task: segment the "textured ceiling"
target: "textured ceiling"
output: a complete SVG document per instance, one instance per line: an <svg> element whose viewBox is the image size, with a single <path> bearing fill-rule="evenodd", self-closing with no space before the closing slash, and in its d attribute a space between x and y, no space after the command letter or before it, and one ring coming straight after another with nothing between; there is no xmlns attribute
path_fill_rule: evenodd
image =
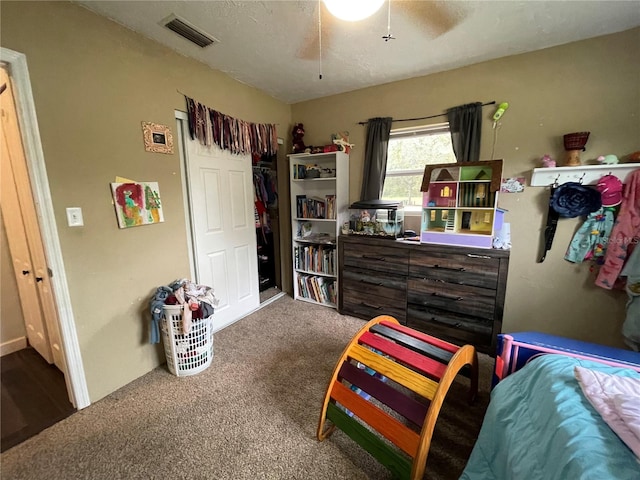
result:
<svg viewBox="0 0 640 480"><path fill-rule="evenodd" d="M628 1L601 0L581 1L492 1L391 1L390 30L395 39L387 42L381 38L388 32L388 2L370 18L354 23L336 20L322 6L322 62L319 58L318 1L80 1L76 2L184 55L198 60L244 83L255 87L284 102L293 103L394 81L438 72L497 58L536 50L588 38L626 30L640 25L640 0ZM220 42L202 49L162 26L162 20L173 14L214 37Z"/></svg>

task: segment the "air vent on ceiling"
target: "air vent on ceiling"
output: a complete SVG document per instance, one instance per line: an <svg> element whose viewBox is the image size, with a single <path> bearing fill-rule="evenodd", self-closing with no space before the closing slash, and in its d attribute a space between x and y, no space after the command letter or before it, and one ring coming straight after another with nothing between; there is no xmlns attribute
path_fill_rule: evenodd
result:
<svg viewBox="0 0 640 480"><path fill-rule="evenodd" d="M170 15L161 22L161 24L193 43L203 48L214 43L220 43L217 39L210 35L200 31L184 20L174 15Z"/></svg>

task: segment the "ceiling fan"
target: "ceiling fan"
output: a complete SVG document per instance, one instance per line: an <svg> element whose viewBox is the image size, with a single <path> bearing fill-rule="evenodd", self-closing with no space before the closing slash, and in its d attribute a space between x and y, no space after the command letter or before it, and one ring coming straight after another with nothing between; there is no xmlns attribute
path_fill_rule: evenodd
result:
<svg viewBox="0 0 640 480"><path fill-rule="evenodd" d="M391 35L390 22L393 15L402 16L419 27L427 38L437 38L451 29L463 19L459 10L451 4L456 2L413 0L353 0L357 4L371 4L374 11L370 12L369 16L380 10L384 10L383 5L387 2L388 18L387 31L381 31L378 38L382 38L386 41L395 37ZM318 60L323 49L330 48L332 38L339 29L348 27L348 22L332 13L334 3L346 4L346 0L324 0L318 2L319 6L312 24L307 28L308 33L297 53L297 57L306 60ZM355 21L367 20L363 18Z"/></svg>

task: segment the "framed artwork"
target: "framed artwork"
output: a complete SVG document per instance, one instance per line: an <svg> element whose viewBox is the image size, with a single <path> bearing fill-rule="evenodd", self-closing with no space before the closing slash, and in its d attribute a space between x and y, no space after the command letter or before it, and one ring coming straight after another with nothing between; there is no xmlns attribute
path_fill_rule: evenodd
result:
<svg viewBox="0 0 640 480"><path fill-rule="evenodd" d="M148 122L142 122L143 133L145 148L146 151L157 153L173 154L173 138L172 133L169 127L164 125Z"/></svg>
<svg viewBox="0 0 640 480"><path fill-rule="evenodd" d="M119 228L125 228L156 223L164 222L162 207L160 200L158 182L130 182L128 183L111 183L111 187L116 214Z"/></svg>

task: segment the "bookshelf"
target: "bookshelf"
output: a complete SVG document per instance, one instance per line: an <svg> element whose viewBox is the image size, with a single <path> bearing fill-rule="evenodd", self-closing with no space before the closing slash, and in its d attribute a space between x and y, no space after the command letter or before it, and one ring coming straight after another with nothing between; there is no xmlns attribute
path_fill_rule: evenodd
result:
<svg viewBox="0 0 640 480"><path fill-rule="evenodd" d="M342 224L348 222L349 186L349 157L344 151L314 154L289 154L292 236L293 278L294 299L336 308L338 291L338 269L337 238Z"/></svg>

